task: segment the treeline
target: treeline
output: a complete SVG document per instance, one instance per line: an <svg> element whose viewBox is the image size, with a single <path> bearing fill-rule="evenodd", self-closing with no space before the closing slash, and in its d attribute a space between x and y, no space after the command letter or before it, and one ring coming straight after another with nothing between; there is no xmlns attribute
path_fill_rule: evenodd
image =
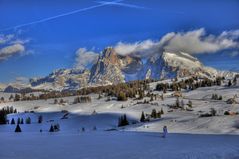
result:
<svg viewBox="0 0 239 159"><path fill-rule="evenodd" d="M12 95L9 98L10 101L22 101L41 100L45 100L55 98L60 98L72 96L84 96L88 95L92 93L97 94L101 94L107 97L108 96L115 97L120 101L124 101L128 99L129 98L136 98L134 97L142 98L144 95L144 91L149 89L149 83L156 81L154 80L148 79L146 80L140 80L117 84L115 85L100 86L94 87L88 87L77 90L71 91L73 90L53 91L49 91L39 95L36 95L32 93L28 95L24 93ZM80 99L80 101L84 101L84 99Z"/></svg>
<svg viewBox="0 0 239 159"><path fill-rule="evenodd" d="M218 77L214 80L206 78L202 79L198 79L197 77L194 77L187 79L176 82L178 81L176 80L172 83L160 83L156 85L156 90L159 91L163 91L165 93L170 90L173 91L180 91L182 89L190 90L194 90L200 87L209 87L217 85L220 86L222 82L225 78L223 77Z"/></svg>

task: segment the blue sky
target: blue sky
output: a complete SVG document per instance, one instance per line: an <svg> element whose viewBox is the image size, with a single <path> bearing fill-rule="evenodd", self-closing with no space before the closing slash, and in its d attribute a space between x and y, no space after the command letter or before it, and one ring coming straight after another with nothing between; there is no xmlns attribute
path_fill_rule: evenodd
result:
<svg viewBox="0 0 239 159"><path fill-rule="evenodd" d="M1 54L0 58L0 82L7 82L15 80L18 77L28 77L45 76L53 70L61 68L69 68L74 67L76 60L76 53L79 48L86 48L95 52L100 52L105 46L115 46L118 42L131 43L148 39L155 41L159 40L168 33L173 32L186 32L199 29L204 28L207 35L213 35L218 36L224 31L234 31L239 29L239 1L235 0L163 0L125 0L119 3L131 4L137 7L129 7L118 5L106 5L86 10L73 14L37 23L34 22L47 18L98 5L97 0L50 0L52 1L44 0L40 1L32 0L0 0L0 8L1 12L0 17L0 39L6 39L7 35L14 36L7 42L0 44L0 49L12 45L20 49L18 53L5 57L1 60ZM228 49L220 49L212 53L200 54L196 54L205 64L222 69L229 69L239 70L239 57L237 53L239 47L235 47ZM239 37L233 39L236 43ZM23 24L26 26L16 27ZM19 46L20 45L24 46L24 49Z"/></svg>

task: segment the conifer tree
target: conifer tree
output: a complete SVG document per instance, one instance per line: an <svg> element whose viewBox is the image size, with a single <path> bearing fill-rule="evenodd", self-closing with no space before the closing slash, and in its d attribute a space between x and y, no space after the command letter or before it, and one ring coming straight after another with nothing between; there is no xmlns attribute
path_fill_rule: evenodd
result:
<svg viewBox="0 0 239 159"><path fill-rule="evenodd" d="M22 132L20 127L18 123L15 129L15 132Z"/></svg>
<svg viewBox="0 0 239 159"><path fill-rule="evenodd" d="M15 119L13 117L11 120L11 124L14 125L15 123Z"/></svg>
<svg viewBox="0 0 239 159"><path fill-rule="evenodd" d="M31 124L31 118L30 117L26 118L25 124L26 123L27 124Z"/></svg>
<svg viewBox="0 0 239 159"><path fill-rule="evenodd" d="M157 118L157 112L154 108L151 113L151 117L153 118Z"/></svg>
<svg viewBox="0 0 239 159"><path fill-rule="evenodd" d="M232 84L231 80L229 80L228 84L229 88Z"/></svg>
<svg viewBox="0 0 239 159"><path fill-rule="evenodd" d="M42 115L41 114L38 118L38 122L39 124L42 123L43 119Z"/></svg>
<svg viewBox="0 0 239 159"><path fill-rule="evenodd" d="M140 122L145 122L145 117L144 112L142 112L140 120Z"/></svg>
<svg viewBox="0 0 239 159"><path fill-rule="evenodd" d="M50 128L49 131L50 132L54 132L54 128L52 124Z"/></svg>
<svg viewBox="0 0 239 159"><path fill-rule="evenodd" d="M128 122L126 114L124 114L123 119L123 124L125 125L129 125L129 122Z"/></svg>

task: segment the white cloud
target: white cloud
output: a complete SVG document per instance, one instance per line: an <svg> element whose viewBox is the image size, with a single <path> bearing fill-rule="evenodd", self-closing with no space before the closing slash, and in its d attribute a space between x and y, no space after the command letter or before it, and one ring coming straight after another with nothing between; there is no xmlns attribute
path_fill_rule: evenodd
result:
<svg viewBox="0 0 239 159"><path fill-rule="evenodd" d="M76 52L75 67L80 69L84 69L91 66L95 63L96 63L99 56L100 55L92 51L88 51L86 48L79 48Z"/></svg>
<svg viewBox="0 0 239 159"><path fill-rule="evenodd" d="M4 47L0 49L0 61L3 60L5 60L15 55L23 53L25 51L25 47L21 44L15 44L11 45Z"/></svg>
<svg viewBox="0 0 239 159"><path fill-rule="evenodd" d="M121 55L127 55L131 54L131 55L139 57L148 56L156 52L158 48L158 42L155 42L151 40L145 40L145 41L133 43L125 43L119 42L115 47L116 52Z"/></svg>
<svg viewBox="0 0 239 159"><path fill-rule="evenodd" d="M30 42L30 39L22 39L18 38L18 32L17 35L11 34L6 35L2 34L0 34L0 62L4 60L6 60L13 56L18 55L26 55L33 51L30 51L25 49L25 45Z"/></svg>
<svg viewBox="0 0 239 159"><path fill-rule="evenodd" d="M164 48L165 50L172 51L182 51L187 52L192 54L205 53L213 53L226 49L234 48L238 47L238 43L234 40L236 35L238 37L237 31L233 32L233 31L228 32L224 32L218 36L217 36L210 34L206 34L206 33L205 29L199 29L194 31L175 33L170 33L171 37L163 42ZM167 33L166 38L168 35Z"/></svg>
<svg viewBox="0 0 239 159"><path fill-rule="evenodd" d="M146 40L141 42L131 43L125 43L119 42L115 47L116 52L121 55L129 55L145 57L146 56L150 56L153 54L161 52L162 50L171 51L175 52L180 51L186 52L191 54L208 53L215 53L227 49L234 49L239 48L239 44L238 40L239 36L239 30L225 31L219 35L207 34L204 28L200 29L186 32L173 32L169 33L164 36L158 41Z"/></svg>

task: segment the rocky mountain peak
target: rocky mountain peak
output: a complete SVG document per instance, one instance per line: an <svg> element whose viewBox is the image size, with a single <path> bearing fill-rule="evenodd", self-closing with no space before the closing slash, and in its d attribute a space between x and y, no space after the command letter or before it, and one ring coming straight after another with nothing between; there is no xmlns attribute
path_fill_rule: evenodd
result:
<svg viewBox="0 0 239 159"><path fill-rule="evenodd" d="M155 56L150 57L143 62L143 59L136 57L132 57L128 55L124 56L120 55L116 52L114 48L110 47L104 49L104 50L90 70L83 70L74 68L72 69L61 69L57 70L45 77L41 78L34 78L30 80L31 88L36 89L52 89L56 90L71 89L78 89L83 87L99 85L115 84L129 81L133 80L152 79L163 79L179 77L184 77L196 75L202 77L212 77L229 75L233 75L233 73L223 72L212 68L206 67L196 58L189 54L182 52L158 52L154 54Z"/></svg>

